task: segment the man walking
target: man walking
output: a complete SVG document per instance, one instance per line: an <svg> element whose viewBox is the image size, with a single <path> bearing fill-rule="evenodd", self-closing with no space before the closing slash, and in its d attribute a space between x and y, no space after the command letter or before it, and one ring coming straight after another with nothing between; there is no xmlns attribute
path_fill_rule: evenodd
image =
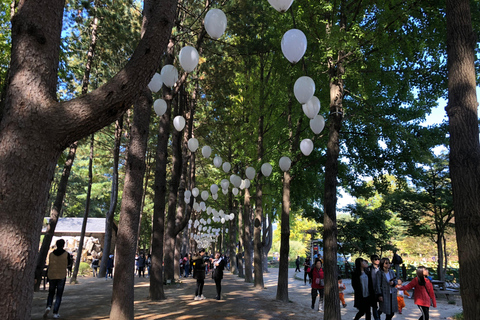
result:
<svg viewBox="0 0 480 320"><path fill-rule="evenodd" d="M59 239L56 243L56 250L50 253L49 258L48 272L47 273L49 285L49 292L47 300L47 306L43 317L46 318L51 309L54 297L56 292L55 303L53 309L53 318L57 319L61 317L58 312L59 310L66 281L67 267L71 259L70 254L64 250L65 241L63 239Z"/></svg>
<svg viewBox="0 0 480 320"><path fill-rule="evenodd" d="M203 294L203 290L205 278L205 266L206 268L204 256L205 256L205 249L201 249L198 255L193 258L193 263L192 261L194 272L192 277L196 279L197 283L194 300L196 301L201 300L205 300L206 299Z"/></svg>
<svg viewBox="0 0 480 320"><path fill-rule="evenodd" d="M300 268L300 260L298 255L297 258L295 262L296 263L296 267L295 272L299 272L301 271Z"/></svg>
<svg viewBox="0 0 480 320"><path fill-rule="evenodd" d="M369 283L373 284L372 285L372 287L368 289L372 293L376 292L375 291L376 285L376 275L379 270L380 259L378 255L377 256L376 254L371 256L371 264L365 271L365 272L370 279ZM376 301L372 303L372 314L374 318L374 320L380 320L380 315L378 309L378 302Z"/></svg>

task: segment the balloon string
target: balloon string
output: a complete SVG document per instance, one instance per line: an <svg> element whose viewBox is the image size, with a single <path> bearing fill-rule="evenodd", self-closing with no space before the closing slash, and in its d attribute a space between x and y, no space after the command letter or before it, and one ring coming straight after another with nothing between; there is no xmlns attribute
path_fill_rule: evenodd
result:
<svg viewBox="0 0 480 320"><path fill-rule="evenodd" d="M293 10L293 6L290 6L290 11L292 19L293 25L294 28L297 29L296 24L296 23ZM307 66L305 62L305 59L303 55L301 59L302 61L302 65L304 72L305 75L308 75ZM308 45L308 40L307 43Z"/></svg>

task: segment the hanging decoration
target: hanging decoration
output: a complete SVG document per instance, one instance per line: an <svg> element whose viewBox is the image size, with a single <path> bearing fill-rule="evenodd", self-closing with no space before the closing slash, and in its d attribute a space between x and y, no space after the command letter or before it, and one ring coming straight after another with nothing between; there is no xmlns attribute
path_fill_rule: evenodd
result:
<svg viewBox="0 0 480 320"><path fill-rule="evenodd" d="M280 158L279 163L280 169L284 172L285 172L289 170L291 165L291 161L289 157L288 157L285 156Z"/></svg>
<svg viewBox="0 0 480 320"><path fill-rule="evenodd" d="M167 109L167 104L165 100L161 99L156 99L154 103L154 109L155 113L159 116L163 116L165 113Z"/></svg>
<svg viewBox="0 0 480 320"><path fill-rule="evenodd" d="M301 104L305 104L306 103L313 97L315 90L315 85L314 80L307 76L303 76L299 78L295 81L294 88L294 93L296 98Z"/></svg>
<svg viewBox="0 0 480 320"><path fill-rule="evenodd" d="M188 147L191 152L195 152L198 148L199 144L197 139L195 138L190 138L188 141Z"/></svg>
<svg viewBox="0 0 480 320"><path fill-rule="evenodd" d="M204 25L207 32L213 39L217 39L221 37L225 31L227 24L227 20L226 16L222 10L218 9L212 9L207 12L204 21Z"/></svg>
<svg viewBox="0 0 480 320"><path fill-rule="evenodd" d="M185 71L187 72L191 72L195 69L198 64L199 60L199 56L198 52L194 47L190 46L186 46L181 49L181 50L179 54L179 60L180 64Z"/></svg>
<svg viewBox="0 0 480 320"><path fill-rule="evenodd" d="M266 177L270 176L271 173L273 168L272 167L270 164L271 163L264 163L263 165L262 163L261 170L262 174Z"/></svg>
<svg viewBox="0 0 480 320"><path fill-rule="evenodd" d="M185 125L185 118L182 116L179 115L174 118L173 123L174 126L177 131L182 131L184 129Z"/></svg>
<svg viewBox="0 0 480 320"><path fill-rule="evenodd" d="M229 172L231 168L231 164L229 162L225 162L224 164L223 162L222 168L225 173L228 173Z"/></svg>
<svg viewBox="0 0 480 320"><path fill-rule="evenodd" d="M220 156L216 156L215 158L214 156L213 162L215 167L219 168L222 164L222 158Z"/></svg>
<svg viewBox="0 0 480 320"><path fill-rule="evenodd" d="M301 60L306 51L307 45L307 40L305 34L301 30L295 29L289 29L283 36L281 42L281 48L284 55L287 60L293 64L294 64Z"/></svg>
<svg viewBox="0 0 480 320"><path fill-rule="evenodd" d="M161 76L159 73L155 73L148 85L148 87L153 93L157 93L161 88L163 84Z"/></svg>
<svg viewBox="0 0 480 320"><path fill-rule="evenodd" d="M253 180L255 177L256 172L254 168L252 167L247 167L245 171L245 174L248 179Z"/></svg>
<svg viewBox="0 0 480 320"><path fill-rule="evenodd" d="M302 105L302 107L303 111L308 118L312 119L319 113L320 109L321 108L319 99L315 96L313 96L307 103Z"/></svg>
<svg viewBox="0 0 480 320"><path fill-rule="evenodd" d="M322 115L317 115L312 119L310 121L310 127L314 134L320 134L324 128L325 124L325 121Z"/></svg>
<svg viewBox="0 0 480 320"><path fill-rule="evenodd" d="M211 147L207 146L204 146L202 149L202 154L205 158L209 158L211 154L212 150L211 151Z"/></svg>
<svg viewBox="0 0 480 320"><path fill-rule="evenodd" d="M281 12L282 13L287 11L290 7L293 2L293 0L268 0L268 1L273 8L279 12Z"/></svg>
<svg viewBox="0 0 480 320"><path fill-rule="evenodd" d="M311 139L305 139L301 141L300 146L301 151L305 156L309 156L313 150L314 145Z"/></svg>
<svg viewBox="0 0 480 320"><path fill-rule="evenodd" d="M162 68L161 73L161 78L164 84L168 87L173 87L178 80L178 71L173 65L167 64Z"/></svg>

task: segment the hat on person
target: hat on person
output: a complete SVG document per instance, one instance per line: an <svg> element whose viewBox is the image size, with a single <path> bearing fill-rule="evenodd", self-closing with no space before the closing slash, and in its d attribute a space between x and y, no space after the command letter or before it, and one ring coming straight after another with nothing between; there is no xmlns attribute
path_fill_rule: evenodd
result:
<svg viewBox="0 0 480 320"><path fill-rule="evenodd" d="M205 252L205 249L203 247L202 250L201 248L199 252L202 253L200 252Z"/></svg>
<svg viewBox="0 0 480 320"><path fill-rule="evenodd" d="M113 258L114 256L115 255L110 255L109 258Z"/></svg>

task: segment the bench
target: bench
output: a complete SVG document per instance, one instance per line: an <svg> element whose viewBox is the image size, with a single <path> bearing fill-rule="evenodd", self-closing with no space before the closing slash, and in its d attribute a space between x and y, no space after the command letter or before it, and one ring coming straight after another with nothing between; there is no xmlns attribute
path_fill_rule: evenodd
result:
<svg viewBox="0 0 480 320"><path fill-rule="evenodd" d="M438 299L438 296L442 294L446 296L448 302L449 300L450 302L450 295L454 296L456 295L460 295L460 293L458 290L450 289L440 290L442 289L434 289L434 292L437 299Z"/></svg>

